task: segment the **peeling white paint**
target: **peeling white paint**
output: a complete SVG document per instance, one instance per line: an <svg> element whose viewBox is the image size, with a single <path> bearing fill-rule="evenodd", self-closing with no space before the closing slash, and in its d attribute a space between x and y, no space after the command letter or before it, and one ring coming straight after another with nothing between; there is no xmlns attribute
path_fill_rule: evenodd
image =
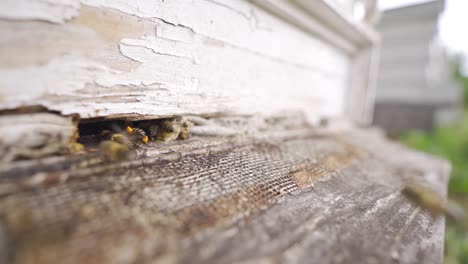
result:
<svg viewBox="0 0 468 264"><path fill-rule="evenodd" d="M78 91L83 88L89 83L93 83L97 75L102 74L109 71L106 66L81 57L68 56L64 56L54 59L45 65L25 68L3 69L0 70L0 96L9 99L10 102L26 102L37 99L42 96L47 95L74 95ZM9 102L4 102L7 106Z"/></svg>
<svg viewBox="0 0 468 264"><path fill-rule="evenodd" d="M96 0L81 0L89 6L114 8L120 11L157 22L162 21L176 26L183 27L199 35L220 41L228 45L295 64L315 67L319 65L334 72L339 71L343 75L347 70L336 63L346 63L348 58L342 52L295 28L257 8L251 4L243 1L231 1L226 4L215 4L211 1L204 0L184 1L156 1L142 0L130 1L118 0L114 1ZM259 20L268 25L269 30L262 28L251 28L251 19ZM247 9L256 14L255 18L242 15L237 11ZM321 52L304 52L306 46L313 47Z"/></svg>
<svg viewBox="0 0 468 264"><path fill-rule="evenodd" d="M2 0L0 3L0 18L15 20L42 20L54 23L62 23L79 15L80 1L78 0Z"/></svg>
<svg viewBox="0 0 468 264"><path fill-rule="evenodd" d="M164 54L181 58L185 58L196 64L196 59L194 55L196 46L195 45L182 42L178 41L161 38L154 36L143 36L139 39L121 39L120 43L129 46L137 46L144 47L150 49L155 53Z"/></svg>
<svg viewBox="0 0 468 264"><path fill-rule="evenodd" d="M92 23L68 23L62 26L50 25L50 30L41 24L41 34L45 40L54 32L53 40L68 39L67 30L59 31L56 27L67 27L74 32L96 33L96 38L76 39L72 42L60 42L63 52L50 54L56 57L41 65L0 69L0 108L9 108L24 105L40 104L65 114L78 113L82 118L126 114L153 115L202 114L228 111L245 114L260 113L268 114L288 110L303 110L311 121L324 116L337 116L342 114L345 92L347 88L350 60L346 55L329 45L260 9L246 1L211 1L205 0L183 1L154 1L150 0L120 1L82 0L81 3L91 6L83 10L91 9L105 19L106 12L115 12L120 22L132 18L131 29L140 23L135 17L139 18L146 28L140 36L133 34L126 36L126 31L119 32L119 26L109 32ZM50 10L48 22L62 22L72 17L63 11L58 15ZM78 13L79 6L71 5L72 1L56 1L54 6L75 6ZM116 61L122 64L133 63L131 67L121 67L117 71L113 66ZM27 33L20 38L10 38L14 41L27 41ZM82 45L80 41L94 43ZM150 32L153 24L155 32ZM24 56L37 56L33 53Z"/></svg>

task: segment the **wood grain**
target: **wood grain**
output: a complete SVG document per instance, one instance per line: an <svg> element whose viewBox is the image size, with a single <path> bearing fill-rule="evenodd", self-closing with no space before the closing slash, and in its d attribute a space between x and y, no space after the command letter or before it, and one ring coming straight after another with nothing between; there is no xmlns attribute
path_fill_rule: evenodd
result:
<svg viewBox="0 0 468 264"><path fill-rule="evenodd" d="M443 255L444 218L437 218L413 205L400 194L400 189L409 180L425 182L433 186L439 193L444 194L449 170L447 162L412 151L383 139L378 133L370 131L349 131L339 134L316 133L312 130L274 132L263 137L206 138L194 137L187 141L158 145L138 150L136 159L120 163L91 162L91 155L50 158L34 164L16 163L0 172L1 252L7 252L10 263L136 263L311 263L441 263ZM40 181L48 177L61 180L53 181Z"/></svg>

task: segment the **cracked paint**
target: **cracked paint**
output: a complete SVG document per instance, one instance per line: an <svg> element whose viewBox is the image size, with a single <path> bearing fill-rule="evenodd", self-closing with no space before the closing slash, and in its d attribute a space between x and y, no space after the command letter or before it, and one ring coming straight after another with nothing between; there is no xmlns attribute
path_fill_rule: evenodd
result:
<svg viewBox="0 0 468 264"><path fill-rule="evenodd" d="M55 23L62 23L79 15L80 1L78 0L37 0L33 1L29 0L3 0L0 6L0 18L12 20L40 20Z"/></svg>
<svg viewBox="0 0 468 264"><path fill-rule="evenodd" d="M167 115L220 113L226 111L244 114L262 113L267 114L286 110L304 110L310 120L317 120L322 116L335 116L341 114L350 58L332 47L278 19L248 2L236 1L151 1L147 0L119 1L81 0L81 5L71 1L55 1L53 5L63 9L75 3L77 17L71 20L71 15L49 19L64 24L58 25L38 21L40 17L33 18L24 25L11 22L0 21L0 30L7 32L9 41L0 44L0 48L5 47L5 60L0 60L0 95L5 98L0 104L0 108L11 108L34 103L62 113L79 113L84 119L131 113L154 116ZM30 8L42 1L29 1ZM22 54L13 58L10 54ZM121 95L121 104L116 98ZM26 74L32 78L21 78Z"/></svg>

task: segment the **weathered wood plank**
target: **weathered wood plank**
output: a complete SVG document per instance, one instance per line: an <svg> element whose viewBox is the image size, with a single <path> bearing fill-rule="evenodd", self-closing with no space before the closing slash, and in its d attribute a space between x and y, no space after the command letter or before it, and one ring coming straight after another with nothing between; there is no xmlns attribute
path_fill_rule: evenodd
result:
<svg viewBox="0 0 468 264"><path fill-rule="evenodd" d="M43 1L9 1L0 3L0 35L0 110L27 105L39 105L66 115L74 112L84 118L126 116L165 116L187 114L210 114L220 112L253 113L272 113L283 110L301 109L306 111L310 119L315 121L324 116L339 116L343 114L344 94L349 80L350 55L317 37L292 25L246 1L152 1L148 0L130 1L71 0L42 2Z"/></svg>
<svg viewBox="0 0 468 264"><path fill-rule="evenodd" d="M267 263L306 263L310 262L331 263L442 263L444 219L431 217L428 213L409 203L399 192L406 181L429 182L439 193L444 194L449 168L447 163L389 142L375 132L365 131L349 131L338 134L320 133L308 130L266 132L262 137L208 138L195 137L181 144L151 145L145 149L140 149L136 159L121 163L89 162L89 155L49 159L33 166L11 166L0 174L0 199L1 223L3 252L8 252L10 261L18 263L68 263L137 262L192 263L252 263L260 261ZM47 176L60 180L39 184Z"/></svg>
<svg viewBox="0 0 468 264"><path fill-rule="evenodd" d="M3 115L0 119L0 164L4 165L13 160L20 158L27 158L32 159L60 153L64 154L69 152L70 148L79 136L77 124L78 122L77 118L70 117L68 118L49 113L35 113L33 114L19 114Z"/></svg>

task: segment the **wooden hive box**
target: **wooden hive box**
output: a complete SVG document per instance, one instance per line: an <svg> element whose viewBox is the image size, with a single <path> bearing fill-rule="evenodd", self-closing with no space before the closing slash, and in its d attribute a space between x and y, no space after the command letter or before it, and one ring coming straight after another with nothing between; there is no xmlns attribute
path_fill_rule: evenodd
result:
<svg viewBox="0 0 468 264"><path fill-rule="evenodd" d="M448 163L387 141L376 129L357 129L357 124L366 125L372 118L375 71L379 39L371 23L376 14L374 1L366 1L364 19L356 19L352 12L356 4L353 0L236 1L206 0L184 1L21 0L0 2L0 151L0 263L23 263L318 263L441 263L443 254L444 218L432 216L402 196L399 191L409 181L425 182L444 195L449 171ZM131 152L132 156L118 162L109 160L92 146L73 154L67 153L76 140L83 142L86 136L96 136L102 126L156 122L181 115L194 120L190 139L163 143L152 141Z"/></svg>

